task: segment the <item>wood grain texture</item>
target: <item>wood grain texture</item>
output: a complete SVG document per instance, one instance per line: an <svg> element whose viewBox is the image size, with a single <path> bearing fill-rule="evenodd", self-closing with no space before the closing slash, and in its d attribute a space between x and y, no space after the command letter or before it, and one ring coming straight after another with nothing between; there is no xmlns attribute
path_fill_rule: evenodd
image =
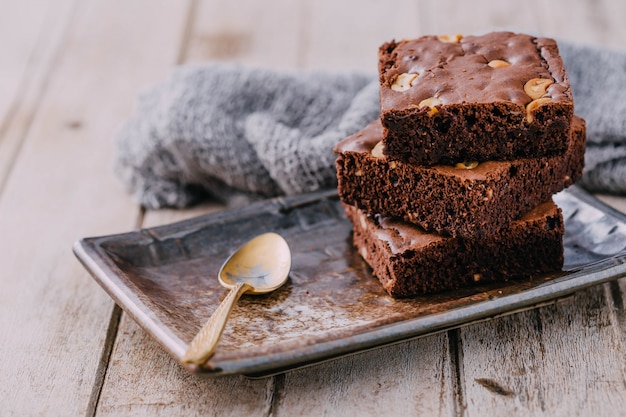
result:
<svg viewBox="0 0 626 417"><path fill-rule="evenodd" d="M125 314L121 321L107 376L102 391L96 416L127 414L146 415L184 415L189 416L212 415L216 416L269 415L272 404L274 381L273 377L257 381L249 381L242 377L229 377L216 380L203 380L191 375L179 364L174 361L131 320ZM187 25L186 43L182 45L179 54L182 63L214 61L233 62L279 68L294 68L297 63L297 38L280 36L284 31L294 32L299 20L283 21L284 16L300 15L292 2L276 3L282 7L274 9L263 3L255 2L235 3L227 1L196 1L190 9ZM169 223L222 209L220 205L209 202L204 205L183 211L177 210L148 211L141 226L146 227ZM139 380L146 377L150 381L133 390L124 387L136 387Z"/></svg>
<svg viewBox="0 0 626 417"><path fill-rule="evenodd" d="M483 324L479 324L460 331L461 367L459 377L466 415L475 416L510 413L528 415L620 415L624 405L624 383L623 340L616 338L622 326L614 319L612 297L606 298L608 285L581 292L567 302ZM536 13L542 7L529 1L517 11L518 19L502 18L503 13L517 13L506 0L490 8L482 8L493 24L508 29L532 32L587 43L602 43L615 48L624 47L623 37L615 39L608 32L621 29L612 16L624 16L620 2L609 2L600 7L590 1L577 3L578 7L566 14L558 13L566 6L560 2L550 2L548 13ZM604 201L624 210L622 200L605 197ZM614 292L620 300L622 295Z"/></svg>
<svg viewBox="0 0 626 417"><path fill-rule="evenodd" d="M3 53L0 57L0 66L2 73L0 81L0 120L6 123L12 106L21 94L20 87L22 83L37 49L43 49L53 53L56 48L40 46L42 34L46 33L55 34L55 28L47 18L49 11L55 10L49 1L34 0L21 2L18 4L10 4L6 2L0 4L2 11L0 15L0 43ZM59 18L68 17L69 13L63 13L61 6Z"/></svg>
<svg viewBox="0 0 626 417"><path fill-rule="evenodd" d="M509 30L530 33L537 33L540 28L538 17L542 10L540 6L542 2L538 0L532 0L522 3L511 0L505 0L494 2L483 0L468 2L453 0L444 0L435 2L420 2L419 14L418 18L422 26L424 34L452 34L475 35L497 30ZM558 1L559 6L564 2Z"/></svg>
<svg viewBox="0 0 626 417"><path fill-rule="evenodd" d="M623 341L619 334L619 328L613 313L613 306L608 304L605 292L609 286L598 286L582 292L562 302L476 326L471 326L460 331L463 351L463 379L468 416L515 414L551 416L600 415L620 415L626 405L626 376L623 358Z"/></svg>
<svg viewBox="0 0 626 417"><path fill-rule="evenodd" d="M451 416L455 412L454 387L454 378L447 334L443 333L425 338L386 347L310 368L292 372L280 377L276 395L277 401L274 415L278 417L295 415L326 416Z"/></svg>
<svg viewBox="0 0 626 417"><path fill-rule="evenodd" d="M297 59L302 43L302 25L303 21L301 1L275 0L270 4L253 0L242 0L235 2L226 0L200 1L196 5L190 24L189 41L182 52L182 62L189 63L206 61L244 64L280 69L290 69L297 66Z"/></svg>
<svg viewBox="0 0 626 417"><path fill-rule="evenodd" d="M96 416L136 415L157 416L165 415L206 416L222 416L269 415L272 404L274 385L274 379L250 380L240 376L205 380L192 375L173 359L133 321L125 313L120 323L105 382L100 395ZM147 212L143 224L144 228L162 224L166 224L222 209L219 205L208 203L186 210L164 210Z"/></svg>
<svg viewBox="0 0 626 417"><path fill-rule="evenodd" d="M113 353L114 361L123 352L130 359L119 362L110 368L108 380L123 383L149 360L165 370L157 377L176 389L166 395L165 405L143 407L129 401L116 385L104 386L101 410L122 410L125 404L137 412L164 413L168 410L175 414L185 402L188 415L199 415L206 411L204 402L194 403L192 399L203 395L226 415L249 406L258 410L271 410L272 415L378 415L377 407L385 398L401 412L418 415L448 415L464 413L463 405L474 397L464 391L463 359L456 356L466 347L456 342L457 335L453 332L451 342L445 334L374 351L265 380L264 388L270 391L273 401L269 404L264 390L258 387L242 404L219 399L240 397L238 388L230 394L233 384L240 389L240 377L231 377L199 386L180 382L180 366L162 355L144 357L137 349L142 339L137 338ZM343 6L333 2L305 2L287 9L274 8L273 20L287 15L283 26L273 28L271 34L265 33L272 21L267 13L251 7L259 17L253 24L249 21L252 14L236 13L225 2L198 2L193 27L190 32L188 48L183 54L188 61L220 60L267 66L340 69L351 68L368 69L378 44L390 38L429 32L453 32L452 28L462 25L464 33L487 27L500 28L514 23L526 30L537 31L536 13L528 11L522 16L509 5L478 8L489 12L476 17L475 6L464 5L448 23L449 30L437 30L433 23L447 15L445 4L441 10L429 8L424 2L403 2L405 13L388 20L381 18L387 11L368 4L359 6L359 22L338 19ZM143 226L167 223L190 216L192 212L161 211L147 213ZM357 32L374 46L374 51L365 51L366 46L355 46L345 34ZM509 393L506 387L499 387L486 377L479 382L497 392ZM135 324L122 320L120 339L121 344L127 327ZM194 209L193 216L216 208ZM222 22L215 19L217 15L226 17Z"/></svg>
<svg viewBox="0 0 626 417"><path fill-rule="evenodd" d="M423 350L428 350L435 359L420 367L421 372L398 397L413 391L416 410L439 410L445 413L449 412L451 406L450 373L447 349L440 350L441 345L447 345L447 336L443 334L435 337L432 343L412 342L400 345L389 352L382 349L371 352L366 358L374 358L378 364L376 369L385 370L391 381L395 372L403 372L408 376L417 364ZM289 36L292 27L281 27L280 43L257 44L256 49L243 49L229 59L238 62L251 62L257 65L295 67L307 61L306 67L316 67L311 62L318 62L318 67L329 66L325 59L331 56L340 57L348 51L339 45L317 57L310 54L309 49L290 49ZM321 381L325 381L328 368L322 366L302 370L292 379L297 385L292 395L291 385L280 384L281 376L275 382L279 385L274 390L275 378L266 379L266 385L274 398L282 398L286 405L274 401L272 411L275 415L297 415L301 413L317 413L318 409L310 402L301 403L307 406L294 409L292 402L300 403L298 399L304 393L318 389ZM202 45L216 25L218 29L221 23L214 21L216 15L227 15L232 28L241 26L253 30L249 24L233 21L237 15L229 14L227 7L220 3L202 2L198 4L194 27L191 31L189 49L183 55L190 61L199 61L221 57ZM190 401L186 412L190 415L200 415L206 412L205 403L192 401L193 397L202 396L216 403L221 398L239 399L245 396L231 394L233 381L238 381L240 377L230 377L198 386L180 385L177 395ZM107 414L103 410L117 410L125 404L130 405L130 399L120 395L120 390L113 382L123 384L128 374L133 374L147 362L139 352L123 352L134 360L121 362L122 369L108 373L101 399L102 406L98 414ZM319 32L313 35L300 28L309 38L300 41L300 46L317 47L329 44L318 40L325 24L335 19L330 2L325 2L315 16L301 10L296 16L306 16L307 24ZM337 361L345 366L356 368L352 374L335 373L335 387L346 390L355 383L355 376L367 371L366 361L350 358ZM235 415L241 406L255 404L256 409L267 407L265 394L246 395L242 402L223 403L220 409L222 413ZM187 217L186 212L169 211L147 212L143 226L150 226L169 222ZM366 397L360 400L362 412L373 413L372 402L382 402L382 395L375 399ZM385 384L372 379L370 383L363 382L359 389L381 389ZM379 39L371 34L374 49L370 66L375 69L375 56ZM180 368L179 364L161 361L158 363L169 371L172 366ZM380 10L375 8L367 16L373 24ZM128 322L123 320L120 326L120 346ZM269 24L262 21L270 16L260 14L260 22L252 27ZM113 355L114 362L123 348L116 345ZM204 209L196 209L195 213L214 210L212 205ZM408 352L413 359L406 362L402 353ZM352 61L362 54L352 51ZM388 383L395 387L404 384L399 381ZM342 412L350 411L349 406L337 409ZM393 27L399 34L398 27L389 23L387 30ZM181 383L176 379L168 384L176 386ZM283 59L277 62L272 59L277 54ZM263 39L263 28L258 43ZM158 406L150 412L159 412ZM176 406L163 409L176 410ZM392 391L392 387L388 386L385 391ZM129 350L135 345L125 345ZM405 22L413 22L408 16ZM349 392L357 392L357 386ZM421 401L430 397L433 401ZM335 30L342 30L338 24ZM346 404L353 404L357 401L350 401ZM249 19L245 14L241 19ZM172 374L168 371L164 378ZM232 381L222 385L222 381ZM365 59L360 64L365 65Z"/></svg>
<svg viewBox="0 0 626 417"><path fill-rule="evenodd" d="M0 80L0 193L14 163L27 131L36 112L42 95L56 63L56 58L63 43L66 28L72 17L76 2L72 0L54 2L47 0L29 0L18 2L4 2L0 4Z"/></svg>
<svg viewBox="0 0 626 417"><path fill-rule="evenodd" d="M392 39L416 36L423 30L416 19L418 12L418 3L413 0L402 0L394 1L393 5L375 0L365 0L354 4L333 0L307 0L302 2L303 6L301 26L302 37L299 60L302 67L338 71L360 71L376 75L378 62L378 49L381 44Z"/></svg>
<svg viewBox="0 0 626 417"><path fill-rule="evenodd" d="M126 230L134 226L138 211L111 172L114 149L112 138L121 121L129 113L139 89L156 81L158 71L171 63L178 50L176 34L182 32L183 20L175 20L186 5L170 2L124 2L86 1L65 11L72 12L72 20L57 16L68 24L63 45L41 95L37 97L37 112L23 130L27 133L0 200L0 261L3 273L3 285L0 294L0 323L3 352L0 362L0 402L3 415L89 415L95 405L93 391L100 386L101 360L107 349L107 333L112 323L113 303L94 283L71 253L72 243L80 237ZM147 6L152 8L151 21L143 18ZM141 51L142 60L137 58L137 51Z"/></svg>
<svg viewBox="0 0 626 417"><path fill-rule="evenodd" d="M576 7L572 8L570 4L562 4L558 2L543 3L545 12L538 15L542 30L547 35L569 40L588 45L599 44L609 48L626 51L626 27L621 23L626 15L626 3L618 0L584 0L577 2ZM567 9L567 13L562 12Z"/></svg>
<svg viewBox="0 0 626 417"><path fill-rule="evenodd" d="M173 360L125 314L120 323L119 332L98 406L96 416L107 416L134 415L139 416L227 416L268 415L272 402L273 379L269 378L258 380L250 380L243 377L234 377L205 380L192 375Z"/></svg>
<svg viewBox="0 0 626 417"><path fill-rule="evenodd" d="M495 2L484 0L465 2L454 0L443 0L435 2L419 1L419 20L425 33L478 34L496 30L509 30L564 39L585 44L603 44L611 48L626 50L625 37L626 27L621 23L626 15L626 4L618 0L580 0L574 5L563 0L547 2L536 0L521 2L506 0Z"/></svg>
<svg viewBox="0 0 626 417"><path fill-rule="evenodd" d="M415 341L404 343L256 382L237 377L203 381L188 374L126 316L121 314L71 255L71 243L80 237L126 231L135 226L140 211L111 173L115 130L131 114L138 92L165 78L174 63L213 60L279 68L361 69L375 71L372 62L378 44L389 39L431 33L480 33L495 29L528 31L626 50L626 3L620 0L463 2L456 0L427 1L417 0L386 3L355 1L272 0L262 1L192 0L182 1L27 0L0 4L0 218L0 263L2 286L0 293L0 416L47 415L379 415L382 402L400 415L622 415L624 410L626 321L623 302L626 280L590 289L562 303ZM221 208L210 204L192 210L148 212L143 226L165 223ZM607 196L602 199L626 212L625 198Z"/></svg>

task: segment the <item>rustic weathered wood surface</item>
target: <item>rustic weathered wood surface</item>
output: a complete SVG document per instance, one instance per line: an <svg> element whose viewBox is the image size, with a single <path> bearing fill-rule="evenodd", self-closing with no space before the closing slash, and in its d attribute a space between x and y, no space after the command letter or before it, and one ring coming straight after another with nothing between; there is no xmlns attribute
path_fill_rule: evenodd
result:
<svg viewBox="0 0 626 417"><path fill-rule="evenodd" d="M221 416L368 415L459 415L620 416L626 409L626 321L623 280L591 288L559 303L265 379L249 380L239 376L206 381L192 376L165 354L93 281L71 253L71 244L81 237L108 234L174 221L221 208L215 203L184 211L142 212L112 174L115 130L131 115L138 92L165 78L175 64L210 60L231 61L276 68L320 68L332 70L375 70L376 48L386 40L430 33L479 33L502 28L535 33L626 50L626 3L620 0L542 1L434 1L242 0L159 0L25 0L0 2L0 362L0 416L209 415ZM616 208L626 212L626 197L602 197Z"/></svg>

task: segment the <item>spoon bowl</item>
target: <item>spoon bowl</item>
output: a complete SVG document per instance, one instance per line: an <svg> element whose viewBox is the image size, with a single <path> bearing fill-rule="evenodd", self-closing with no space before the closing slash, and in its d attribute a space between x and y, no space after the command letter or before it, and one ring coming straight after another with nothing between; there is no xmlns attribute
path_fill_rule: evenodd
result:
<svg viewBox="0 0 626 417"><path fill-rule="evenodd" d="M271 292L282 286L287 280L291 264L291 255L286 240L276 233L265 233L250 240L226 260L219 272L218 278L221 285L231 290L239 283L243 282L251 287L246 294L263 294Z"/></svg>
<svg viewBox="0 0 626 417"><path fill-rule="evenodd" d="M218 273L218 279L221 285L230 290L227 295L207 322L193 339L181 361L185 364L202 365L213 355L228 318L237 301L244 293L253 294L266 294L279 288L287 281L291 265L291 254L287 242L279 235L275 233L265 233L254 238L246 243L227 259Z"/></svg>

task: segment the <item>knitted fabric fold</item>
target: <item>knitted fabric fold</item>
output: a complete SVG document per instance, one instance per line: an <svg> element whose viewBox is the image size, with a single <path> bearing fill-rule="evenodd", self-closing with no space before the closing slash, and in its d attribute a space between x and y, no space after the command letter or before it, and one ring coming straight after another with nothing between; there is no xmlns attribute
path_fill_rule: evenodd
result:
<svg viewBox="0 0 626 417"><path fill-rule="evenodd" d="M379 115L379 87L375 74L353 73L287 72L225 64L184 65L176 68L168 79L140 96L137 111L119 132L116 172L141 205L151 209L166 207L186 207L209 195L230 205L240 205L256 199L310 192L336 186L333 147L338 141L362 128ZM580 184L592 191L626 194L626 53L571 44L562 40L559 45L572 86L575 102L575 113L587 120L588 142L585 173Z"/></svg>

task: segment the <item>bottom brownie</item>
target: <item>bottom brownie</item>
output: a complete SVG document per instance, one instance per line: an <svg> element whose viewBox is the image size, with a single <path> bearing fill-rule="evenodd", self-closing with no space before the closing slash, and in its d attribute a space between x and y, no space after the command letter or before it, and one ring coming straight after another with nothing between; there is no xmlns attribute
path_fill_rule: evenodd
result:
<svg viewBox="0 0 626 417"><path fill-rule="evenodd" d="M563 240L564 226L561 210L550 200L540 205L520 218L496 235L481 239L469 239L445 237L426 232L417 226L395 219L366 214L357 208L344 204L346 214L353 225L353 242L360 254L373 270L387 292L394 298L402 298L454 289L491 281L507 281L511 279L532 278L541 274L561 270L563 263Z"/></svg>

